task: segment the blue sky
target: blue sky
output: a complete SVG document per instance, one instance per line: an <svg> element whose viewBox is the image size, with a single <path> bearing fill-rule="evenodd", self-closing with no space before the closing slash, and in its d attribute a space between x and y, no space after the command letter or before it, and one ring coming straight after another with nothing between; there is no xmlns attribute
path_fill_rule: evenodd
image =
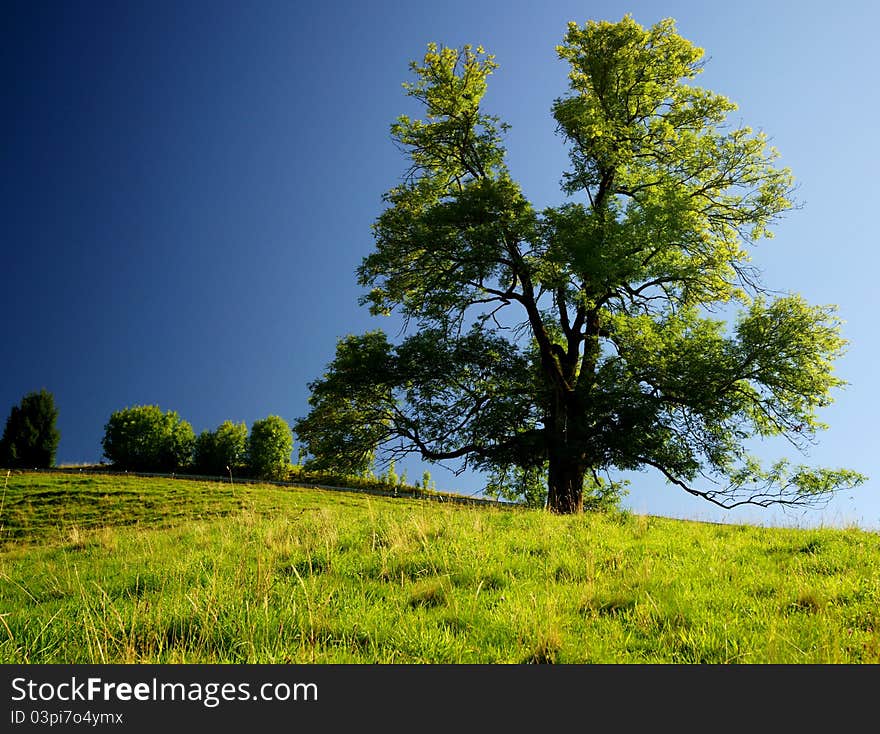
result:
<svg viewBox="0 0 880 734"><path fill-rule="evenodd" d="M340 336L382 326L394 334L396 322L372 318L359 304L354 269L372 248L370 225L381 210L381 195L398 181L406 163L388 135L396 115L417 112L401 92L410 59L419 59L430 40L446 45L483 44L499 63L485 100L487 109L513 125L507 139L510 168L536 206L557 204L566 151L555 133L549 105L565 91L566 69L553 52L569 21L618 20L628 12L643 26L673 16L682 35L706 50L708 64L698 83L740 103L732 119L768 133L798 180L801 208L789 214L753 254L768 287L799 292L814 303L838 303L850 349L836 370L850 384L821 416L831 427L805 460L818 465L851 467L870 476L868 484L841 495L822 511L786 515L764 510L720 511L647 473L634 475L626 505L638 512L696 519L767 524L880 526L880 445L877 435L880 398L876 389L878 288L876 121L879 117L875 52L880 10L873 2L840 2L830 6L792 2L437 2L213 2L7 2L3 26L2 229L0 308L4 320L0 396L2 416L30 390L52 390L59 408L59 462L99 461L104 424L115 409L147 403L175 410L199 432L229 419L248 423L275 413L292 422L307 411L307 382L321 375ZM477 493L481 479L429 467L439 488ZM421 464L403 466L413 480L421 477ZM770 458L785 447L759 447Z"/></svg>

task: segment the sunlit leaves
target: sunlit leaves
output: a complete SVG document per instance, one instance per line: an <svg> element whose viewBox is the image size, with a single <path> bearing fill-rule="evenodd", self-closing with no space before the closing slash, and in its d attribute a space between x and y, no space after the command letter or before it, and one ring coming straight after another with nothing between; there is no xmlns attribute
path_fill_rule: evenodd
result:
<svg viewBox="0 0 880 734"><path fill-rule="evenodd" d="M488 295L490 290L502 293L514 282L507 245L509 237L528 236L535 216L516 184L505 176L498 179L473 179L441 201L423 201L417 187L400 187L389 195L394 205L383 212L374 225L376 248L363 262L357 272L361 284L372 288L364 300L377 314L398 307L405 315L421 319L439 321L456 316L461 317L468 308Z"/></svg>
<svg viewBox="0 0 880 734"><path fill-rule="evenodd" d="M752 400L751 419L757 431L764 435L775 435L789 431L801 435L807 435L827 426L817 421L816 410L831 404L831 390L844 382L833 374L833 361L843 353L846 343L839 333L840 325L833 307L811 306L798 296L788 296L767 304L760 298L739 321L736 327L744 386Z"/></svg>
<svg viewBox="0 0 880 734"><path fill-rule="evenodd" d="M401 115L392 126L392 137L408 151L411 162L410 177L446 186L459 185L469 177L481 177L502 168L503 153L500 138L506 127L495 117L481 112L480 102L486 90L486 78L497 68L493 56L487 55L481 47L464 46L461 50L445 47L441 48L431 43L421 65L410 64L416 80L404 84L407 94L421 102L425 109L425 120L414 120Z"/></svg>
<svg viewBox="0 0 880 734"><path fill-rule="evenodd" d="M558 206L533 207L505 165L504 123L483 109L484 95L496 61L480 47L447 48L432 43L403 88L422 108L422 118L399 116L390 132L410 163L401 181L387 192L373 231L376 246L357 270L365 304L377 315L397 312L415 332L396 347L380 331L342 340L325 377L312 384L311 414L298 425L315 462L360 469L383 446L392 457L415 451L428 460L461 459L467 466L491 470L495 489L535 498L538 477L549 476L551 507L554 502L554 476L576 494L602 471L652 467L685 490L719 504L774 501L797 505L859 481L857 474L776 464L764 470L744 450L747 439L780 436L803 449L823 426L818 416L842 382L831 369L845 346L833 308L811 306L795 294L770 300L751 259L751 249L794 204L792 176L763 132L729 123L736 103L694 83L703 66L704 51L679 35L671 18L644 29L628 15L619 22L571 23L557 53L570 67L568 92L552 104L552 113L571 160L561 182L564 199ZM722 482L722 489L697 490L691 483L712 478ZM712 318L736 305L745 310L737 319ZM557 506L577 509L580 498L569 496Z"/></svg>
<svg viewBox="0 0 880 734"><path fill-rule="evenodd" d="M610 228L615 220L625 228L628 241L652 264L644 279L664 278L671 291L687 302L743 299L742 284L749 284L743 243L772 235L769 226L791 206L792 177L789 170L777 167L778 152L769 146L767 137L746 127L725 131L726 116L736 106L724 97L689 84L700 70L702 51L677 35L672 21L666 20L645 31L629 17L617 24L589 23L582 28L572 23L558 55L571 63L571 94L556 101L553 107L559 130L570 147L571 169L564 174L564 190L570 194L585 194Z"/></svg>
<svg viewBox="0 0 880 734"><path fill-rule="evenodd" d="M725 503L729 506L740 504L751 504L765 507L776 504L806 504L812 499L823 501L840 488L854 488L864 483L866 477L850 469L813 468L803 465L795 465L785 459L777 461L765 468L753 457L745 457L743 464L729 472L729 485L722 490L708 492L708 499ZM731 496L737 497L734 502L729 501Z"/></svg>

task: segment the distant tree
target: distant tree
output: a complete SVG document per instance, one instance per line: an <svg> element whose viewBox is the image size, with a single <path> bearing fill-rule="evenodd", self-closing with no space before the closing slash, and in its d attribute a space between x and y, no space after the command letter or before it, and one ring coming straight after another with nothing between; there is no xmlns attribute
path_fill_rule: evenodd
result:
<svg viewBox="0 0 880 734"><path fill-rule="evenodd" d="M44 389L24 395L19 405L13 407L7 419L3 435L0 441L0 465L12 468L46 468L54 466L60 434L56 426L58 413L52 393Z"/></svg>
<svg viewBox="0 0 880 734"><path fill-rule="evenodd" d="M216 450L216 437L213 431L205 430L196 436L194 443L192 469L196 472L202 474L217 474L215 458Z"/></svg>
<svg viewBox="0 0 880 734"><path fill-rule="evenodd" d="M383 481L390 486L397 486L400 482L400 478L395 469L395 461L392 460L389 464L387 471L383 476Z"/></svg>
<svg viewBox="0 0 880 734"><path fill-rule="evenodd" d="M164 412L156 405L147 405L128 408L114 412L105 426L105 431L102 443L104 454L117 468L135 471L172 472L187 466L191 460L195 442L195 436L191 425L172 410Z"/></svg>
<svg viewBox="0 0 880 734"><path fill-rule="evenodd" d="M384 195L386 207L372 226L376 246L356 273L373 315L400 314L411 334L395 345L380 330L343 338L323 377L310 384L310 414L296 423L297 434L317 463L357 468L376 450L391 458L414 453L431 462L462 461L461 469L492 471L499 493L512 492L541 503L538 480L546 484L546 506L555 513L573 513L620 496L611 472L652 469L686 492L721 506L811 505L865 480L855 471L778 462L763 467L747 450L747 439L780 436L804 450L823 425L817 414L843 382L832 369L845 347L834 307L809 305L799 294L772 295L749 262L751 246L792 206L793 179L764 134L728 122L735 103L693 83L703 66L703 51L679 35L671 18L645 29L628 16L617 22L570 23L556 54L570 66L568 91L551 105L558 133L569 152L570 167L562 174L563 203L539 210L528 200L506 166L503 139L507 126L480 106L496 61L480 48L430 46L404 89L425 110L422 119L396 118L391 135L409 159L405 177ZM739 304L739 317L719 319Z"/></svg>
<svg viewBox="0 0 880 734"><path fill-rule="evenodd" d="M248 462L251 473L257 478L281 480L286 479L291 465L291 456L293 448L293 436L289 425L284 419L276 415L271 415L263 419L255 421L251 428L250 436L248 442Z"/></svg>
<svg viewBox="0 0 880 734"><path fill-rule="evenodd" d="M194 469L199 472L211 475L225 475L246 463L248 432L245 423L236 424L228 420L222 423L215 431L204 431L196 438L194 450Z"/></svg>

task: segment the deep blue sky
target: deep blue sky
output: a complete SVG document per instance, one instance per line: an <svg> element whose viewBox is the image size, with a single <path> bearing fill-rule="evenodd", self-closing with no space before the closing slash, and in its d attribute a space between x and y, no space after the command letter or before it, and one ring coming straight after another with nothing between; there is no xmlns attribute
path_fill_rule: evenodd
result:
<svg viewBox="0 0 880 734"><path fill-rule="evenodd" d="M485 106L513 125L507 139L510 169L537 206L559 203L558 181L567 160L549 113L552 100L565 91L566 68L554 55L568 21L618 20L627 12L645 26L671 15L686 38L707 50L708 64L698 83L741 104L733 119L769 133L798 180L802 208L789 214L754 254L769 287L802 292L813 303L838 303L851 346L837 373L851 384L821 416L832 425L807 459L810 463L854 468L872 477L868 484L838 497L826 510L794 515L755 510L724 513L665 484L653 474L636 474L626 504L637 512L737 522L880 527L880 467L877 318L880 307L876 215L878 192L876 40L880 11L874 2L840 2L831 6L797 2L461 2L211 2L5 2L2 29L2 198L0 411L4 417L25 393L45 387L54 393L60 412L58 462L97 462L104 425L113 410L144 403L178 411L199 433L229 419L248 423L275 412L292 422L307 411L307 382L321 375L340 336L382 326L393 333L396 323L374 319L359 305L354 270L372 246L370 225L381 210L381 194L397 182L406 163L389 138L389 125L398 114L416 111L402 93L409 60L420 58L429 40L448 45L483 44L501 65L492 79ZM480 478L430 469L439 487L468 493L480 490ZM421 466L405 466L412 480L421 477ZM769 458L781 446L760 448Z"/></svg>

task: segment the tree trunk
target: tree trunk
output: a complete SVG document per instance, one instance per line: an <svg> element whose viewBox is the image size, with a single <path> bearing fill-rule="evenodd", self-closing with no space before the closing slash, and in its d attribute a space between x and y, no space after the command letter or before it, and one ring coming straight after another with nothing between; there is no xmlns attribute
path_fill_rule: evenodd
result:
<svg viewBox="0 0 880 734"><path fill-rule="evenodd" d="M571 392L561 389L557 389L551 403L547 407L545 426L545 435L548 463L548 495L547 506L550 511L557 514L575 514L583 512L583 485L586 468L583 459L583 451L577 450L582 444L578 429L580 422L577 418L579 412L576 398Z"/></svg>
<svg viewBox="0 0 880 734"><path fill-rule="evenodd" d="M566 455L564 446L550 447L549 456L548 479L548 509L552 512L559 514L576 514L583 511L583 487L585 472L583 467L571 457Z"/></svg>

